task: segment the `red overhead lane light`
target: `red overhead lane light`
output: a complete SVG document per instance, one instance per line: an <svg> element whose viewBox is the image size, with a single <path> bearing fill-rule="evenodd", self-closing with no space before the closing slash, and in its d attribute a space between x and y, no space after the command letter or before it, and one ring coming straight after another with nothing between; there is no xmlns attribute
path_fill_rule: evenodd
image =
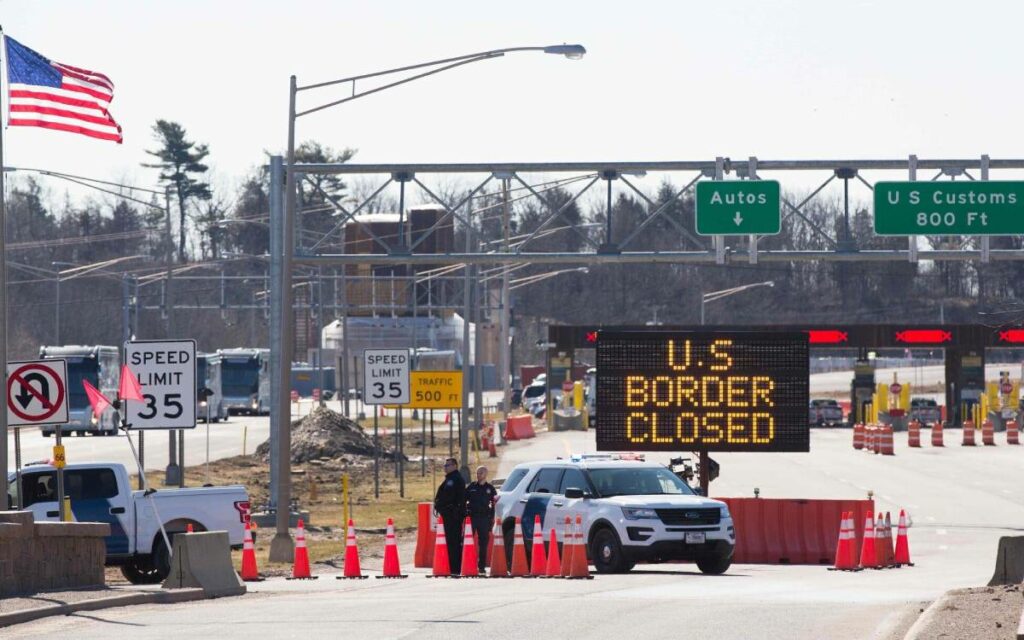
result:
<svg viewBox="0 0 1024 640"><path fill-rule="evenodd" d="M1012 343L1024 343L1024 329L1010 329L1008 330L1000 330L999 335L1000 341Z"/></svg>
<svg viewBox="0 0 1024 640"><path fill-rule="evenodd" d="M809 340L809 344L839 344L848 342L848 332L837 330L808 330Z"/></svg>
<svg viewBox="0 0 1024 640"><path fill-rule="evenodd" d="M895 332L895 341L908 344L932 344L950 342L952 341L952 332L939 329L907 329Z"/></svg>
<svg viewBox="0 0 1024 640"><path fill-rule="evenodd" d="M586 334L586 341L589 343L597 343L598 339L598 331L588 331Z"/></svg>

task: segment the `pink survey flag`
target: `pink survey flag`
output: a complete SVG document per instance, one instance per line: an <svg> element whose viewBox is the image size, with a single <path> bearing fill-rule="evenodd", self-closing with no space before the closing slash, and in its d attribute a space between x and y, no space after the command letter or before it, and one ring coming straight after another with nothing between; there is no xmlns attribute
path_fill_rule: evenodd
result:
<svg viewBox="0 0 1024 640"><path fill-rule="evenodd" d="M97 389L87 380L83 380L83 386L87 395L93 410L95 416L98 420L104 411L111 406L111 402Z"/></svg>
<svg viewBox="0 0 1024 640"><path fill-rule="evenodd" d="M140 384L137 378L127 365L123 365L121 371L119 394L121 400L131 400L144 401Z"/></svg>

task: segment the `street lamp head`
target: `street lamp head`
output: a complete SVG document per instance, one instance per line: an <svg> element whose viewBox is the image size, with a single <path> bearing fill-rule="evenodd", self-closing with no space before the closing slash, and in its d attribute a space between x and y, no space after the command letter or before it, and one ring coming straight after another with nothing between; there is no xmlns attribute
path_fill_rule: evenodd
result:
<svg viewBox="0 0 1024 640"><path fill-rule="evenodd" d="M544 53L562 55L571 60L577 60L582 59L586 52L586 48L581 45L577 44L563 44L557 45L547 46L543 48Z"/></svg>

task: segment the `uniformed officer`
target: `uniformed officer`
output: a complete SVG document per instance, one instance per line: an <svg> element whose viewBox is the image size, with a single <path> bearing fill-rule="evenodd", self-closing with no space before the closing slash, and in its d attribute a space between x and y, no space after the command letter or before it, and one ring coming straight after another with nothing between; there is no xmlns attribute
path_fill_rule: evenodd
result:
<svg viewBox="0 0 1024 640"><path fill-rule="evenodd" d="M437 491L434 502L434 509L443 519L445 535L448 552L450 569L453 575L461 573L462 530L463 520L466 515L465 483L454 458L447 458L444 465L445 477Z"/></svg>
<svg viewBox="0 0 1024 640"><path fill-rule="evenodd" d="M494 487L486 481L488 471L486 467L480 465L476 470L476 480L466 487L466 494L467 512L470 517L473 530L477 534L478 546L478 563L481 574L485 571L488 558L486 553L488 546L491 529L493 525L495 513L494 507L497 497L497 493Z"/></svg>

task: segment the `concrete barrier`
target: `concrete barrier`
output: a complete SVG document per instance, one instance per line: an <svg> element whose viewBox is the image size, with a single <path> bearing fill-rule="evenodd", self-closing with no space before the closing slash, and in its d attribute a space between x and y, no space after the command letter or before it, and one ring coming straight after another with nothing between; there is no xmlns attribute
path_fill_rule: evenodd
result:
<svg viewBox="0 0 1024 640"><path fill-rule="evenodd" d="M873 513L874 505L872 500L826 500L739 498L716 498L727 503L733 518L736 534L736 545L733 562L739 564L814 564L829 565L834 563L842 512L853 511L856 535L855 545L858 550L863 536L863 524L868 513Z"/></svg>
<svg viewBox="0 0 1024 640"><path fill-rule="evenodd" d="M1024 579L1024 536L1004 536L999 539L995 569L993 576L987 586L991 586L1021 583Z"/></svg>
<svg viewBox="0 0 1024 640"><path fill-rule="evenodd" d="M532 425L532 416L528 415L522 415L520 416L510 416L507 421L506 432L506 439L510 441L515 440L532 438L536 436Z"/></svg>
<svg viewBox="0 0 1024 640"><path fill-rule="evenodd" d="M106 552L104 537L110 535L110 525L103 523L85 523L35 522L31 511L0 511L0 597L16 594L29 594L41 591L50 591L84 587L103 586L105 582L104 566Z"/></svg>
<svg viewBox="0 0 1024 640"><path fill-rule="evenodd" d="M212 531L208 532L177 534L172 541L173 549L170 573L161 586L166 589L201 588L208 597L239 595L246 593L246 587L235 571L232 563L229 539L226 531Z"/></svg>
<svg viewBox="0 0 1024 640"><path fill-rule="evenodd" d="M561 410L552 411L552 431L568 431L572 430L581 431L585 431L587 427L584 416L581 412L575 412L571 414L565 413Z"/></svg>

